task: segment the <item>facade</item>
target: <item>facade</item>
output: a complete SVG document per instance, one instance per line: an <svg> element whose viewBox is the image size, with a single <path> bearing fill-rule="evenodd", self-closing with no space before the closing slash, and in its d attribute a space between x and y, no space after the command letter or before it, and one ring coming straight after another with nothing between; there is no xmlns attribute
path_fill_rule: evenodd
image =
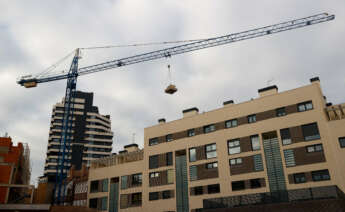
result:
<svg viewBox="0 0 345 212"><path fill-rule="evenodd" d="M17 203L32 203L33 193L34 186L29 185L31 172L30 165L30 153L29 148L27 144L20 143L19 142L17 146L13 146L12 139L9 137L0 137L0 200L0 204ZM29 197L29 199L26 198Z"/></svg>
<svg viewBox="0 0 345 212"><path fill-rule="evenodd" d="M143 160L128 163L124 169L110 162L110 158L95 161L90 170L89 185L103 185L102 189L89 192L88 201L90 207L94 201L102 202L102 211L193 211L210 206L225 199L228 203L221 202L224 207L238 207L245 199L247 204L261 204L269 199L283 201L297 201L309 199L332 198L345 191L345 111L345 104L333 105L327 102L322 92L319 79L313 78L310 85L278 93L277 85L258 90L259 97L246 102L236 104L232 101L225 102L222 108L200 114L197 108L183 110L183 119L167 122L162 118L157 125L144 129L144 147ZM131 187L128 180L141 173L141 186ZM111 186L112 178L119 188L114 198ZM97 197L101 199L90 200Z"/></svg>
<svg viewBox="0 0 345 212"><path fill-rule="evenodd" d="M67 146L67 153L65 171L67 176L68 171L73 164L77 170L82 167L82 163L86 163L89 167L91 161L95 159L111 155L113 133L111 130L111 121L109 115L101 115L96 106L93 106L93 93L87 93L79 91L75 92L74 105L73 113L74 115L71 146ZM52 113L51 123L48 142L47 153L44 172L44 176L48 178L48 182L54 183L57 170L57 161L59 153L62 129L62 121L64 110L64 103L63 101L54 105Z"/></svg>

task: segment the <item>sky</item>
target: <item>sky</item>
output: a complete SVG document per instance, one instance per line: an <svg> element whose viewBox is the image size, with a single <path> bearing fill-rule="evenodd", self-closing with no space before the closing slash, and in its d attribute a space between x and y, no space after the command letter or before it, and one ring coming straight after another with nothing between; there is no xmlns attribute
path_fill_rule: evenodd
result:
<svg viewBox="0 0 345 212"><path fill-rule="evenodd" d="M237 103L258 97L257 90L270 85L277 85L280 92L309 84L309 79L316 76L320 77L322 89L329 102L336 104L345 102L345 25L345 1L341 0L295 0L283 1L263 0L259 1L239 0L189 0L185 1L169 0L99 0L61 0L57 1L29 0L25 1L13 0L0 0L0 136L7 132L15 143L20 142L28 143L31 150L32 176L31 183L37 183L37 177L43 174L52 109L53 105L61 100L64 95L66 80L39 84L36 88L27 89L15 83L19 76L31 74L38 74L77 48L111 45L117 45L208 38L243 31L320 13L327 12L336 16L335 20L313 26L184 54L167 59L163 59L132 65L79 77L77 87L79 91L94 92L94 105L98 106L101 114L111 116L114 135L113 153L122 150L123 146L132 142L134 132L136 143L143 148L144 136L144 128L157 124L157 120L161 118L171 121L182 118L182 110L193 107L198 107L200 112L208 111L222 107L223 102L232 99ZM167 47L154 45L142 47L127 47L93 50L82 50L81 67L121 58ZM164 89L172 81L178 87L178 92L173 95L164 94ZM59 71L68 68L70 60L55 69ZM171 81L168 76L167 64L171 65Z"/></svg>

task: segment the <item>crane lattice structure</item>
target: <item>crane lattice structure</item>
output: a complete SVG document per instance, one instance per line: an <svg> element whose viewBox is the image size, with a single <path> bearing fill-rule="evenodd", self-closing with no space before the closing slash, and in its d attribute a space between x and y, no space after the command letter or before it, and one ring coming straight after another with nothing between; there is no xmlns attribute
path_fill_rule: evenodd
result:
<svg viewBox="0 0 345 212"><path fill-rule="evenodd" d="M78 68L78 61L80 57L80 48L76 49L74 57L68 73L60 72L50 73L52 72L46 72L42 74L24 76L19 79L17 83L28 88L37 86L37 84L60 80L67 79L67 85L65 95L62 134L60 144L60 151L58 159L56 181L56 185L54 195L56 195L55 202L58 205L64 198L63 180L67 176L64 172L64 168L67 146L69 149L72 138L72 131L74 99L74 94L76 90L77 80L78 76L84 75L129 65L157 59L170 57L176 55L212 47L268 35L304 27L316 24L333 20L336 17L327 13L323 13L307 17L293 20L242 32L230 34L223 36L206 39L196 40L198 41L172 47L137 55L105 62L89 66Z"/></svg>

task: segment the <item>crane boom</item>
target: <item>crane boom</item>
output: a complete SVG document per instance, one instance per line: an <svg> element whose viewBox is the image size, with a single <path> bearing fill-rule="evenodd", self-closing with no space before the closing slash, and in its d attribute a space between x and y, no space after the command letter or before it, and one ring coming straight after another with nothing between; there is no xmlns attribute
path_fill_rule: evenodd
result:
<svg viewBox="0 0 345 212"><path fill-rule="evenodd" d="M230 34L223 36L201 40L196 42L186 44L168 48L119 59L84 67L78 68L78 76L120 67L152 60L163 58L198 50L221 45L254 38L272 34L308 26L332 20L335 18L335 15L330 15L326 13L316 15L272 25L242 32ZM37 83L41 83L65 79L69 78L69 74L54 73L49 75L42 75L38 77L23 77L18 80L17 83L23 85L33 85L27 87L34 87Z"/></svg>

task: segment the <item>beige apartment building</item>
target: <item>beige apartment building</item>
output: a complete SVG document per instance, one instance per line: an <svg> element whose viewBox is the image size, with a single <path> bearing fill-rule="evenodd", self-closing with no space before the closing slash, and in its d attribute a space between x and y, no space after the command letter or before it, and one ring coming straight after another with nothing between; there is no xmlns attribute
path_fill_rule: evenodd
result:
<svg viewBox="0 0 345 212"><path fill-rule="evenodd" d="M136 144L127 145L119 154L97 160L92 163L89 176L88 206L104 211L197 211L203 208L216 208L219 203L224 207L233 207L245 204L260 204L276 200L288 202L324 198L334 198L345 190L345 104L334 105L327 103L320 86L319 78L310 79L309 85L279 93L276 85L258 90L259 97L246 102L236 104L232 101L225 102L222 108L199 114L197 107L184 110L182 119L168 122L161 118L157 125L144 129L144 150L139 150Z"/></svg>

